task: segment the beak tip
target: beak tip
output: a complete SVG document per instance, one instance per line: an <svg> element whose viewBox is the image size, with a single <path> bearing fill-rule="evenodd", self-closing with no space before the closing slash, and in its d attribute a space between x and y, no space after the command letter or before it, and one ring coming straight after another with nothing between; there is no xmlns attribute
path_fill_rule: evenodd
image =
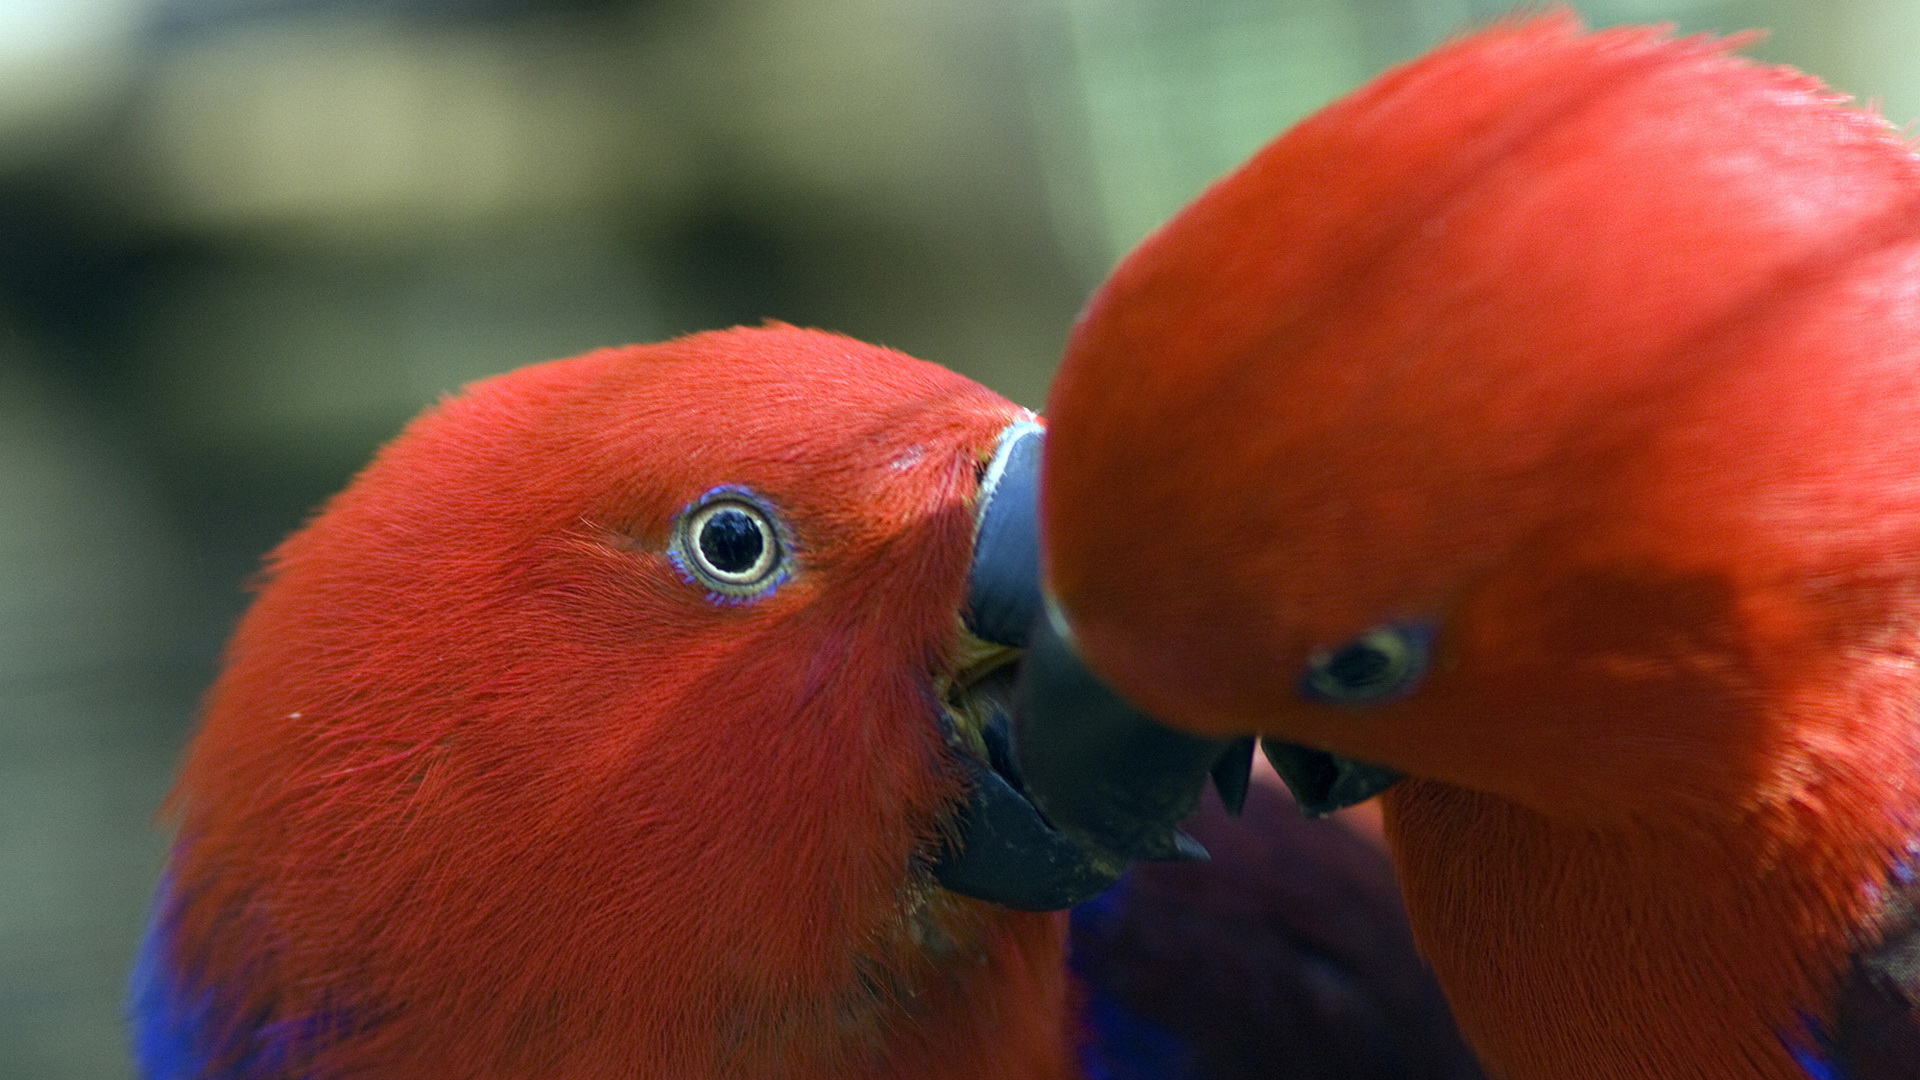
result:
<svg viewBox="0 0 1920 1080"><path fill-rule="evenodd" d="M1137 709L1088 668L1050 620L1043 616L1033 627L1023 665L1015 718L1017 752L1026 785L1040 808L1057 826L1089 845L1132 861L1192 861L1205 853L1196 842L1181 843L1175 825L1196 811L1209 774L1230 806L1244 802L1253 746L1201 738L1166 727Z"/></svg>
<svg viewBox="0 0 1920 1080"><path fill-rule="evenodd" d="M1297 744L1262 740L1261 748L1276 771L1292 793L1302 813L1309 818L1320 818L1370 799L1398 783L1403 775L1390 768L1359 761Z"/></svg>
<svg viewBox="0 0 1920 1080"><path fill-rule="evenodd" d="M1233 741L1223 752L1212 768L1210 773L1217 793L1225 809L1233 817L1241 817L1251 784L1251 769L1256 740L1252 736Z"/></svg>
<svg viewBox="0 0 1920 1080"><path fill-rule="evenodd" d="M1210 861L1211 857L1210 853L1198 840L1181 830L1175 829L1174 834L1175 856L1169 861L1192 862Z"/></svg>

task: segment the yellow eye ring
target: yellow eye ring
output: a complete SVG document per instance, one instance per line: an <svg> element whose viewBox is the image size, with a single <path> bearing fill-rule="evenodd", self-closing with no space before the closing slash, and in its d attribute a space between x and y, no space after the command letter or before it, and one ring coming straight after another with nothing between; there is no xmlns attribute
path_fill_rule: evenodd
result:
<svg viewBox="0 0 1920 1080"><path fill-rule="evenodd" d="M724 602L752 599L770 591L789 577L789 547L772 512L756 497L742 489L724 486L708 493L682 513L670 551L674 563L689 580L708 589L715 599Z"/></svg>

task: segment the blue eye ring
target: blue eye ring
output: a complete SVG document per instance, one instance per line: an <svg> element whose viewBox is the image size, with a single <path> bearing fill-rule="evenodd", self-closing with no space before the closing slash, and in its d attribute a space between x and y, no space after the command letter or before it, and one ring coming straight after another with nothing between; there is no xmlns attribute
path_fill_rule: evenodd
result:
<svg viewBox="0 0 1920 1080"><path fill-rule="evenodd" d="M1302 698L1326 704L1357 705L1373 704L1397 699L1415 691L1430 666L1433 629L1423 623L1379 626L1336 648L1324 650L1312 656L1299 685Z"/></svg>
<svg viewBox="0 0 1920 1080"><path fill-rule="evenodd" d="M711 602L726 605L748 603L772 592L791 577L793 545L779 517L767 502L749 489L725 484L710 490L685 508L677 518L667 554L685 581L705 589Z"/></svg>

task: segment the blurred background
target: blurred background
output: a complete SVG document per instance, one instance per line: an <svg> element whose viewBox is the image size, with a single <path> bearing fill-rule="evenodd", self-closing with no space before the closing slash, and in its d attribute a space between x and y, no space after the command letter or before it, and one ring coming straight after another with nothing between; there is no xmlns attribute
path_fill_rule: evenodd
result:
<svg viewBox="0 0 1920 1080"><path fill-rule="evenodd" d="M165 840L151 818L257 559L421 405L475 378L540 359L769 317L842 331L946 364L1037 406L1074 313L1119 254L1217 175L1307 111L1509 5L1477 0L0 0L0 1077L56 1080L128 1077L118 997ZM1808 68L1907 123L1920 113L1920 5L1903 0L1597 0L1577 5L1591 22L1674 21L1686 30L1772 29L1753 53Z"/></svg>

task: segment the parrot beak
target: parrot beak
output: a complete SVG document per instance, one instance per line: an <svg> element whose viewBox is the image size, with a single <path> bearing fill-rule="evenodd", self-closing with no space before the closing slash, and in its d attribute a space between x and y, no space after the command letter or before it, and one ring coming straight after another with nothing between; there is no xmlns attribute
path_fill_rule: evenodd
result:
<svg viewBox="0 0 1920 1080"><path fill-rule="evenodd" d="M1008 664L974 686L966 695L973 712L986 714L978 729L985 755L972 748L951 721L947 726L949 744L966 777L968 794L959 811L952 837L933 864L934 879L951 891L1021 910L1046 911L1067 909L1098 894L1115 882L1126 868L1126 861L1074 840L1050 824L1026 796L1023 779L1011 753L1011 720L1004 704L1017 677L1017 664Z"/></svg>
<svg viewBox="0 0 1920 1080"><path fill-rule="evenodd" d="M962 651L971 658L956 676L947 711L946 737L967 777L969 794L953 836L933 865L935 879L952 891L1025 910L1059 910L1093 897L1115 881L1131 861L1188 861L1207 858L1205 849L1176 826L1196 809L1205 783L1210 776L1227 808L1237 815L1247 796L1255 739L1209 740L1172 730L1133 706L1082 663L1058 614L1046 602L1041 584L1038 491L1044 428L1025 420L1007 427L982 479ZM1321 816L1370 797L1398 779L1398 773L1309 748L1268 741L1266 753L1308 816Z"/></svg>
<svg viewBox="0 0 1920 1080"><path fill-rule="evenodd" d="M998 709L987 728L990 770L979 762L969 822L1006 821L1006 825L979 826L994 835L1027 838L1002 844L1009 865L988 875L998 882L1017 876L1020 863L1030 875L1074 877L1061 868L1100 866L1101 876L1130 861L1204 858L1205 850L1175 827L1196 809L1205 781L1211 776L1226 808L1238 814L1250 782L1254 739L1210 740L1175 731L1130 704L1081 662L1060 614L1047 604L1041 584L1041 537L1038 496L1044 429L1030 420L1007 427L982 482L966 624L969 632L985 642L1024 650L1012 714L1016 737L1007 737L1008 710ZM1307 815L1318 817L1369 798L1398 779L1397 773L1314 749L1269 741L1265 751ZM954 890L985 896L971 880Z"/></svg>
<svg viewBox="0 0 1920 1080"><path fill-rule="evenodd" d="M1014 648L1025 648L1029 633L1042 610L1039 511L1039 481L1045 430L1037 421L1017 421L1002 432L995 453L982 476L977 505L974 560L970 571L967 608L964 618L968 631L984 641Z"/></svg>
<svg viewBox="0 0 1920 1080"><path fill-rule="evenodd" d="M1205 858L1204 848L1174 827L1197 807L1201 785L1212 770L1225 802L1237 814L1249 783L1252 739L1220 744L1174 732L1129 705L1079 661L1057 630L1042 591L1039 480L1045 429L1030 422L1009 426L983 480L967 619L968 631L988 641L1025 649L1014 710L1020 764L1034 788L1021 784L1022 800L1076 845L1122 867L1129 861ZM1001 751L1013 769L1014 748Z"/></svg>
<svg viewBox="0 0 1920 1080"><path fill-rule="evenodd" d="M1017 750L1029 787L1042 811L1072 837L1130 859L1162 858L1182 843L1176 824L1196 811L1207 777L1215 775L1224 804L1237 814L1249 784L1253 739L1211 740L1173 730L1133 706L1083 664L1064 633L1056 612L1045 611L1032 627L1018 695Z"/></svg>
<svg viewBox="0 0 1920 1080"><path fill-rule="evenodd" d="M1173 730L1134 706L1084 665L1057 610L1049 605L1030 634L1018 694L1018 754L1031 795L1044 813L1071 837L1134 859L1156 858L1181 840L1175 825L1195 811L1206 780L1211 777L1226 809L1238 815L1249 785L1254 739L1212 740ZM1307 817L1321 817L1375 796L1400 779L1399 772L1297 744L1261 740L1263 750Z"/></svg>
<svg viewBox="0 0 1920 1080"><path fill-rule="evenodd" d="M961 651L970 659L956 675L945 711L947 740L967 777L968 795L958 814L952 836L933 864L934 878L948 890L1023 910L1061 910L1092 898L1119 878L1129 859L1109 850L1082 842L1055 827L1030 800L1012 746L1014 687L1025 659L1019 658L1042 607L1039 575L1038 474L1044 430L1034 421L1021 421L1006 428L982 479L976 522L976 542ZM1183 846L1176 841L1162 857L1178 859L1205 858L1204 850L1188 838Z"/></svg>
<svg viewBox="0 0 1920 1080"><path fill-rule="evenodd" d="M1262 751L1293 794L1301 810L1310 818L1318 818L1365 801L1387 790L1401 779L1403 775L1395 770L1296 744L1262 740Z"/></svg>

